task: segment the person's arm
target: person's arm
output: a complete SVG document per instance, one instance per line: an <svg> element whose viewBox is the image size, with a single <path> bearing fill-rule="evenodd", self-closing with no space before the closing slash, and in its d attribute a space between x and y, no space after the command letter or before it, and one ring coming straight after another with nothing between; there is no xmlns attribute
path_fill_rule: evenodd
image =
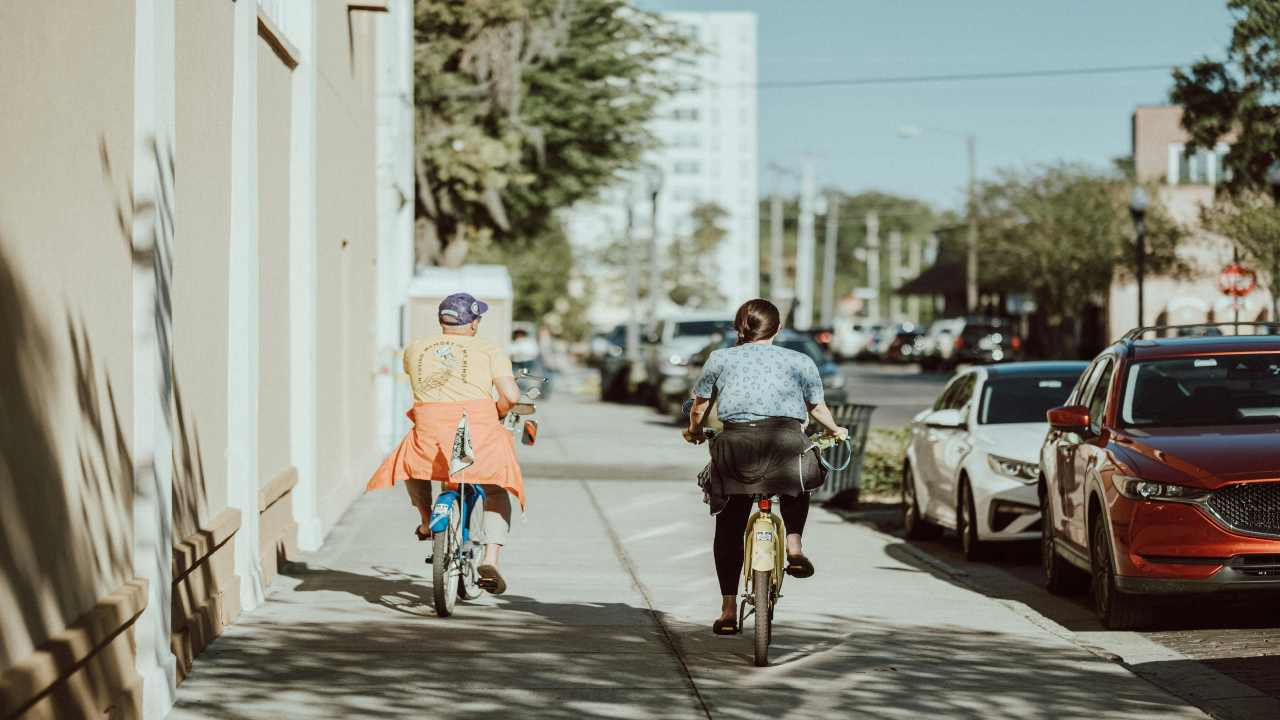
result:
<svg viewBox="0 0 1280 720"><path fill-rule="evenodd" d="M491 366L494 377L493 384L497 394L496 404L499 417L505 417L510 410L519 402L521 392L515 380L511 360L505 353L495 349L491 356Z"/></svg>
<svg viewBox="0 0 1280 720"><path fill-rule="evenodd" d="M708 411L715 388L715 384L721 370L721 359L717 350L711 353L705 364L701 375L695 384L693 394L693 404L690 411L687 428L683 434L686 441L696 444L703 442L706 438L701 425Z"/></svg>
<svg viewBox="0 0 1280 720"><path fill-rule="evenodd" d="M825 397L820 373L812 360L808 360L802 375L802 388L807 409L812 417L827 430L828 434L833 435L842 440L848 437L848 430L836 424L829 408L825 402Z"/></svg>
<svg viewBox="0 0 1280 720"><path fill-rule="evenodd" d="M807 404L811 416L828 431L828 433L842 440L846 439L849 433L847 429L836 424L829 408L824 402L819 402L815 404Z"/></svg>

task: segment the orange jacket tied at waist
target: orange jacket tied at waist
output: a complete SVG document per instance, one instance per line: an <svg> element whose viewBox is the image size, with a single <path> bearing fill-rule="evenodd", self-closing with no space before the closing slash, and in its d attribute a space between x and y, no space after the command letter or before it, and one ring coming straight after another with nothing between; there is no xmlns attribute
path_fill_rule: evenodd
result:
<svg viewBox="0 0 1280 720"><path fill-rule="evenodd" d="M390 487L397 482L410 478L458 483L490 484L502 487L515 496L524 508L523 477L517 462L513 435L500 423L493 400L473 400L447 403L417 403L406 415L415 424L368 482L366 491ZM450 478L449 468L455 435L464 413L468 416L476 463Z"/></svg>

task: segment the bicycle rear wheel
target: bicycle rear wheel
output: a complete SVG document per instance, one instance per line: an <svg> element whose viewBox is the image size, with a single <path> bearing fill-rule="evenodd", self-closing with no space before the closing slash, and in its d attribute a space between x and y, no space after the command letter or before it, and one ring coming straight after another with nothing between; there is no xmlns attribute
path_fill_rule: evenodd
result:
<svg viewBox="0 0 1280 720"><path fill-rule="evenodd" d="M754 570L752 574L752 581L754 600L755 633L754 638L754 665L762 667L769 665L768 650L771 638L771 621L772 617L771 598L771 571Z"/></svg>
<svg viewBox="0 0 1280 720"><path fill-rule="evenodd" d="M455 497L450 504L448 527L442 532L436 533L433 538L433 570L432 585L435 609L438 617L447 617L452 614L459 594L459 584L462 572L461 561L461 514L459 498Z"/></svg>

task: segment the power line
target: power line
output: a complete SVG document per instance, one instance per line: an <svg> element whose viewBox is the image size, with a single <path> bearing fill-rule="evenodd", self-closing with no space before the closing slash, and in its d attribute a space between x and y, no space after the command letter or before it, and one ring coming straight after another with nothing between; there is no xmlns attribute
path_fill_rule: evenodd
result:
<svg viewBox="0 0 1280 720"><path fill-rule="evenodd" d="M857 78L768 81L751 84L729 85L733 87L755 87L759 89L772 89L818 87L915 84L945 82L962 82L1009 79L1086 76L1162 71L1169 71L1180 63L1055 69L926 75L889 76L870 76Z"/></svg>

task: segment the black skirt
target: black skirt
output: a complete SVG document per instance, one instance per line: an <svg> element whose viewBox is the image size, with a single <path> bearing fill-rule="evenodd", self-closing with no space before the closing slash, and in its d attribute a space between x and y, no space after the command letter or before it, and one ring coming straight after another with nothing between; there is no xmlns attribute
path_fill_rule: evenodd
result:
<svg viewBox="0 0 1280 720"><path fill-rule="evenodd" d="M825 473L800 421L795 419L779 417L750 422L724 423L724 430L710 444L711 462L702 479L712 513L716 514L731 495L799 495L819 488L825 480Z"/></svg>

